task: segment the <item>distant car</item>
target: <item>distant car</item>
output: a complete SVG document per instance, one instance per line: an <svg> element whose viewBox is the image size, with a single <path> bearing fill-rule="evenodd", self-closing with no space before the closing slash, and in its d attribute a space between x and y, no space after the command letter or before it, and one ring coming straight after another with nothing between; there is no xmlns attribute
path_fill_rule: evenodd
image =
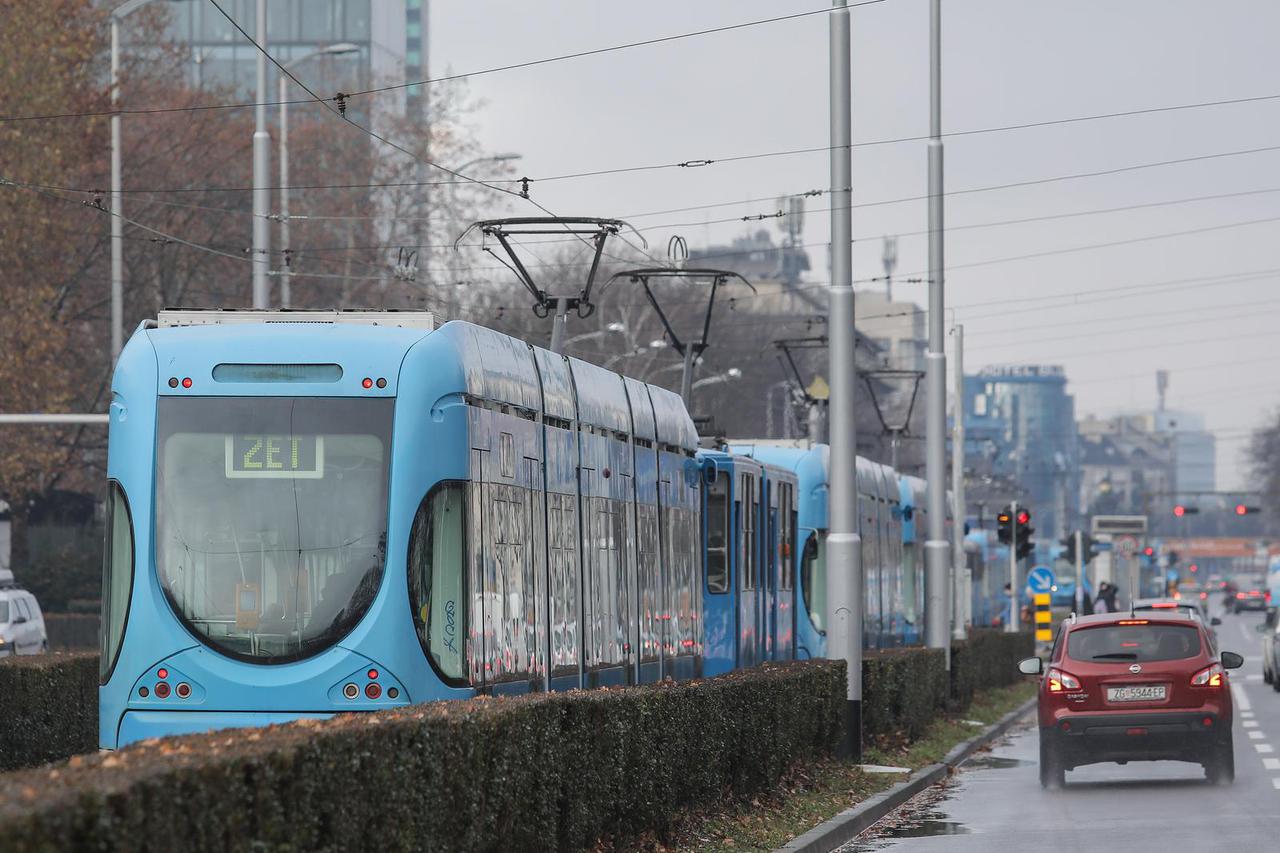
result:
<svg viewBox="0 0 1280 853"><path fill-rule="evenodd" d="M1265 683L1270 684L1276 691L1280 693L1280 626L1273 614L1266 622L1258 626L1257 630L1262 634L1263 679Z"/></svg>
<svg viewBox="0 0 1280 853"><path fill-rule="evenodd" d="M1239 613L1245 610L1265 611L1269 605L1271 596L1267 588L1265 578L1261 575L1242 575L1233 579L1231 583L1234 593L1228 600L1228 608L1233 613Z"/></svg>
<svg viewBox="0 0 1280 853"><path fill-rule="evenodd" d="M34 595L14 585L12 572L0 569L0 657L37 654L47 651L48 647L46 630L42 612Z"/></svg>
<svg viewBox="0 0 1280 853"><path fill-rule="evenodd" d="M1209 781L1225 783L1234 780L1232 728L1233 705L1226 670L1243 666L1243 657L1230 651L1219 654L1206 624L1180 607L1136 618L1128 613L1112 613L1066 619L1060 628L1047 665L1039 658L1027 658L1018 665L1023 674L1042 676L1038 699L1041 785L1048 789L1062 786L1067 770L1092 763L1150 760L1181 760L1201 763Z"/></svg>

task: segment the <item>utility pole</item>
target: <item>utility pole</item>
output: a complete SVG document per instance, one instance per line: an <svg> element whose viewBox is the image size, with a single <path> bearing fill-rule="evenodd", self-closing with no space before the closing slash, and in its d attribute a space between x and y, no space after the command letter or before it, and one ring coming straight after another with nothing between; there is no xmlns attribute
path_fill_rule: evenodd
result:
<svg viewBox="0 0 1280 853"><path fill-rule="evenodd" d="M952 443L952 460L953 530L952 559L954 563L953 578L952 639L963 640L967 637L968 616L967 612L971 599L969 591L969 571L965 561L964 534L966 511L964 480L965 439L964 424L963 326L958 324L953 328L954 342L954 397Z"/></svg>
<svg viewBox="0 0 1280 853"><path fill-rule="evenodd" d="M112 111L110 122L111 150L111 195L110 199L111 219L111 353L113 366L118 359L123 343L123 237L121 127L121 118L118 112L119 96L119 20L114 12L110 20L110 66L111 84L110 95Z"/></svg>
<svg viewBox="0 0 1280 853"><path fill-rule="evenodd" d="M1084 588L1084 566L1085 558L1083 552L1083 531L1077 530L1074 535L1075 541L1075 566L1077 578L1076 583L1075 610L1076 614L1083 614L1084 610L1083 604Z"/></svg>
<svg viewBox="0 0 1280 853"><path fill-rule="evenodd" d="M861 541L857 525L855 405L857 374L855 360L855 309L852 279L851 141L851 61L850 16L846 0L835 0L829 16L830 84L831 283L830 288L829 354L831 383L829 405L830 459L830 486L827 587L827 658L847 661L847 700L843 736L839 751L843 757L861 760L861 738L863 578L861 560Z"/></svg>
<svg viewBox="0 0 1280 853"><path fill-rule="evenodd" d="M943 150L941 136L941 21L940 0L930 0L930 138L928 142L928 227L929 259L928 350L926 354L926 469L929 517L928 539L925 543L926 646L946 649L949 669L950 648L948 611L950 565L945 525L945 415L946 393L945 385L943 247Z"/></svg>
<svg viewBox="0 0 1280 853"><path fill-rule="evenodd" d="M255 131L252 138L252 162L253 184L252 207L253 216L252 237L252 304L254 309L269 309L269 290L268 286L270 226L268 218L270 202L270 191L267 185L269 178L270 139L267 129L267 72L265 51L267 47L267 23L266 0L256 0L256 25L255 38L261 49L257 51L256 70Z"/></svg>
<svg viewBox="0 0 1280 853"><path fill-rule="evenodd" d="M1016 521L1018 514L1018 505L1016 499L1010 504L1011 524L1011 540L1009 546L1010 617L1006 622L1005 629L1006 633L1017 633L1019 629L1019 618L1020 614L1017 572L1017 540L1018 526Z"/></svg>

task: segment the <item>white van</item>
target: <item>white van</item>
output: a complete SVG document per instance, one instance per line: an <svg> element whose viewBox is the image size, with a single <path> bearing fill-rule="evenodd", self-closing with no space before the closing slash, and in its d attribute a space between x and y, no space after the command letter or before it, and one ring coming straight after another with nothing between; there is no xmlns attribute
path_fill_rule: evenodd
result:
<svg viewBox="0 0 1280 853"><path fill-rule="evenodd" d="M43 615L34 595L16 587L11 571L0 569L0 658L16 655L40 654L49 650Z"/></svg>

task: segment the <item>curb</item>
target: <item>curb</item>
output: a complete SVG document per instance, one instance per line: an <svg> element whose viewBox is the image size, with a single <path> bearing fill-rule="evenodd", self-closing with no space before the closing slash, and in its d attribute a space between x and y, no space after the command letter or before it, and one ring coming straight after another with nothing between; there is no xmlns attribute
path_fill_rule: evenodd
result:
<svg viewBox="0 0 1280 853"><path fill-rule="evenodd" d="M938 763L921 768L909 778L847 810L792 840L774 853L827 853L851 841L871 826L927 788L941 781L979 749L1005 733L1026 714L1035 708L1037 699L1032 698L1004 716L981 733L957 745Z"/></svg>

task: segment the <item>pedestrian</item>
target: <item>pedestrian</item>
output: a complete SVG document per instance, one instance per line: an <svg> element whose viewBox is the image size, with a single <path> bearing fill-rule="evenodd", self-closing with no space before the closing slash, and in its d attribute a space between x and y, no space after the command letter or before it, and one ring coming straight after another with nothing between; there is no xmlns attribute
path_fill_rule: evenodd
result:
<svg viewBox="0 0 1280 853"><path fill-rule="evenodd" d="M1108 582L1105 585L1105 590L1099 593L1105 599L1105 612L1118 612L1117 598L1118 592L1118 587Z"/></svg>
<svg viewBox="0 0 1280 853"><path fill-rule="evenodd" d="M1110 603L1108 597L1109 583L1104 581L1099 584L1097 596L1093 606L1094 613L1105 613L1110 612Z"/></svg>

